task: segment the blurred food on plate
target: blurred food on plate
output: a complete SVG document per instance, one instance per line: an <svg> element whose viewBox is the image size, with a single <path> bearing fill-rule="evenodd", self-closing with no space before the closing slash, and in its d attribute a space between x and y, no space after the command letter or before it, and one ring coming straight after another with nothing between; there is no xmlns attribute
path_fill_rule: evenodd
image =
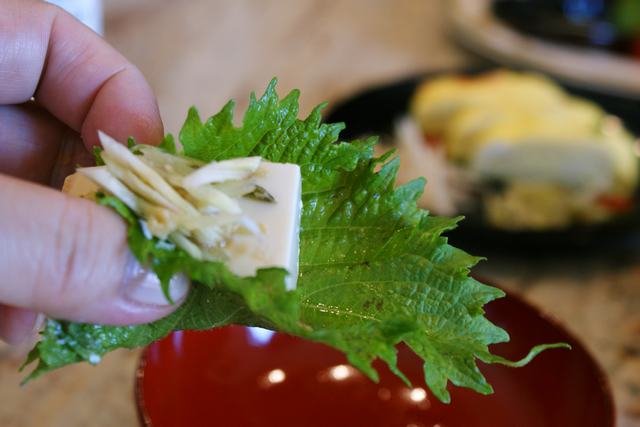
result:
<svg viewBox="0 0 640 427"><path fill-rule="evenodd" d="M420 204L438 214L452 215L480 210L490 226L507 230L532 230L537 231L567 228L577 224L593 224L606 221L632 208L638 180L638 163L634 137L616 117L610 115L593 102L570 95L554 82L538 74L498 70L475 76L444 75L424 81L416 90L411 101L409 114L396 124L395 137L402 162L401 182L416 176L426 176L428 183Z"/></svg>

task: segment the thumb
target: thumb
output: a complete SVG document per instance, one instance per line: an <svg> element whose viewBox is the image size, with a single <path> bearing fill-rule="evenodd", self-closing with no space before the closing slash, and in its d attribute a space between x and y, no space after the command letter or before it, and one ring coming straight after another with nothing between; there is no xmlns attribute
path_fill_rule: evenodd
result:
<svg viewBox="0 0 640 427"><path fill-rule="evenodd" d="M157 276L136 262L128 249L125 224L115 213L90 201L71 197L47 188L0 175L0 279L0 303L41 312L53 317L76 321L117 325L149 322L165 316L177 308L177 304L169 304L163 294ZM187 279L181 275L173 278L170 285L170 293L174 301L180 302L185 298L189 287Z"/></svg>

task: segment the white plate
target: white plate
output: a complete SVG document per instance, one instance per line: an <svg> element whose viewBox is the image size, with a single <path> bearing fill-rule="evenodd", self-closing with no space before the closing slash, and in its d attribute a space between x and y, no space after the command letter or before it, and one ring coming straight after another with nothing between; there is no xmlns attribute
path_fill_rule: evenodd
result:
<svg viewBox="0 0 640 427"><path fill-rule="evenodd" d="M602 91L628 96L640 96L640 61L623 56L594 49L565 46L544 41L518 33L494 16L492 12L493 0L448 0L447 18L455 36L462 44L476 53L502 63L535 69L552 74L559 78L578 84L597 88Z"/></svg>

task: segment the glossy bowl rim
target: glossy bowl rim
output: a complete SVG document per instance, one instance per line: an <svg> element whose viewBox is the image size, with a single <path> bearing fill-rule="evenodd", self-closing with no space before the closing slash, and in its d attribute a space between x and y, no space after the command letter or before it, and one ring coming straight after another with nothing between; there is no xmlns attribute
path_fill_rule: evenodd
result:
<svg viewBox="0 0 640 427"><path fill-rule="evenodd" d="M524 297L517 293L505 289L494 284L490 281L475 277L480 281L491 286L497 287L505 292L505 298L513 299L531 310L544 321L548 322L553 328L558 330L573 340L572 351L579 351L583 352L589 362L594 368L593 373L604 395L605 400L604 404L609 410L611 416L607 419L608 424L601 427L615 427L617 424L617 411L609 378L601 365L593 355L592 351L587 348L581 339L571 332L568 329L558 318L534 304L527 301ZM145 376L144 371L146 366L149 348L150 345L145 347L139 358L135 373L134 390L134 394L137 416L140 427L153 427L144 399L144 393L142 389L142 382Z"/></svg>

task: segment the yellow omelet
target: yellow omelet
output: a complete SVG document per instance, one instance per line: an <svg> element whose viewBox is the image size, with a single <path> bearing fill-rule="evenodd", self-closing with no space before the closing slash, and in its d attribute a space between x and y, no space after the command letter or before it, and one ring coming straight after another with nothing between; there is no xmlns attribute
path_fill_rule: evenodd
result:
<svg viewBox="0 0 640 427"><path fill-rule="evenodd" d="M448 160L470 171L480 180L497 180L506 184L505 193L485 198L486 210L498 225L509 228L555 228L567 225L573 221L598 221L607 216L607 208L596 204L604 198L630 199L635 191L638 178L638 161L634 149L634 137L615 119L594 103L568 94L558 85L544 76L501 70L474 77L446 76L429 80L418 87L411 103L411 115L425 136L438 141L444 147ZM508 224L511 213L517 213L518 221ZM532 204L534 196L545 203ZM531 212L529 221L526 212Z"/></svg>

